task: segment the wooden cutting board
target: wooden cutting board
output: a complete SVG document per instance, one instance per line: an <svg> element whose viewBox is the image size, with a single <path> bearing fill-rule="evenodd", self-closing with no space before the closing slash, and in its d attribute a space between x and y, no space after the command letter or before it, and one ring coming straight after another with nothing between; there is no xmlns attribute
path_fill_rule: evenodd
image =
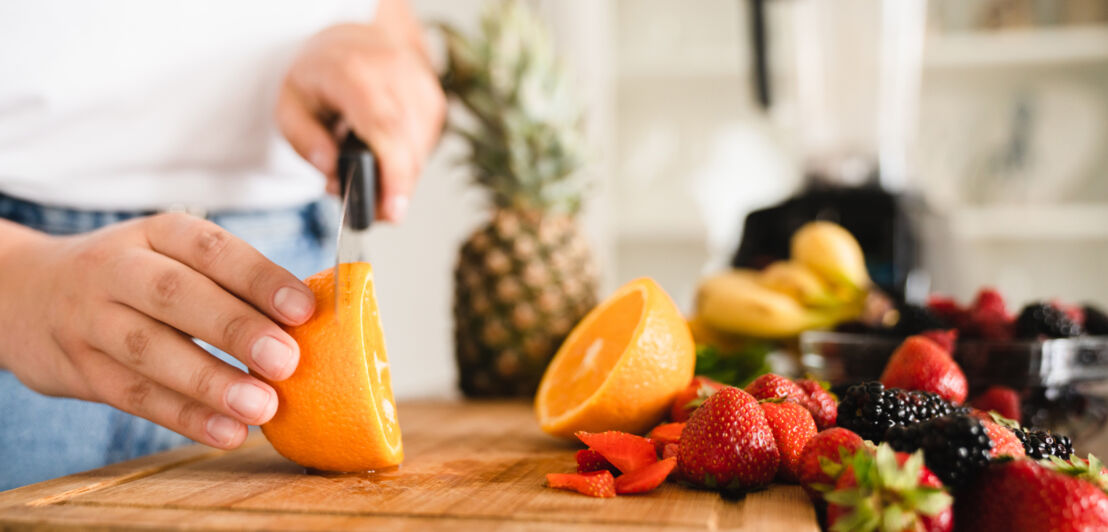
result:
<svg viewBox="0 0 1108 532"><path fill-rule="evenodd" d="M543 486L545 473L574 471L574 445L541 434L528 404L513 402L403 402L399 410L407 460L398 470L373 474L313 474L279 456L259 433L252 436L242 448L227 453L196 445L0 493L0 529L68 528L86 530L170 528L191 529L335 529L377 528L413 530L599 530L662 529L666 530L819 531L814 511L800 487L777 485L737 501L667 483L653 493L599 500Z"/></svg>

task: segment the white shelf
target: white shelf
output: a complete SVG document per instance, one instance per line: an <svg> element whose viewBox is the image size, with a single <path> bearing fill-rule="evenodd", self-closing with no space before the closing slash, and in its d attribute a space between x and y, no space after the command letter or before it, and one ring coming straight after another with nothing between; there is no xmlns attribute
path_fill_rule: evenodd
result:
<svg viewBox="0 0 1108 532"><path fill-rule="evenodd" d="M1040 65L1069 65L1108 62L1108 26L1076 26L1055 28L1010 30L946 35L928 35L925 45L925 65L930 68L949 68L954 69L992 67L1020 67Z"/></svg>
<svg viewBox="0 0 1108 532"><path fill-rule="evenodd" d="M1073 204L1044 206L1026 205L978 207L960 209L948 214L948 221L951 232L956 238L975 240L997 239L1010 240L1031 240L1040 239L1063 240L1108 240L1108 204Z"/></svg>

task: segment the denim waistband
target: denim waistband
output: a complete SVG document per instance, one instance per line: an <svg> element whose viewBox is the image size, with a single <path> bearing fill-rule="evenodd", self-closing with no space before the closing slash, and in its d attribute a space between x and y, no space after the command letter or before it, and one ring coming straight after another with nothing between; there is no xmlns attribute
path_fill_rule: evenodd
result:
<svg viewBox="0 0 1108 532"><path fill-rule="evenodd" d="M0 192L0 219L5 219L36 230L56 235L70 235L92 231L111 224L168 211L144 210L138 211L86 210L46 205L10 196ZM255 232L261 231L287 236L291 234L307 234L319 239L331 238L333 210L326 199L320 199L300 206L267 210L235 210L206 212L186 211L212 221L222 226L246 227Z"/></svg>

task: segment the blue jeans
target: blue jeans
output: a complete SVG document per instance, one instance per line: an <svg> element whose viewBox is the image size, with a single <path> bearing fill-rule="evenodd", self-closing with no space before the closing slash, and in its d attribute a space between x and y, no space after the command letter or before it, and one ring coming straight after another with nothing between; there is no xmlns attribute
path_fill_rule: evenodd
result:
<svg viewBox="0 0 1108 532"><path fill-rule="evenodd" d="M169 430L103 404L43 396L27 388L9 372L0 370L0 491L78 472L186 444L189 440ZM322 200L297 208L269 211L224 212L211 214L208 218L254 246L268 258L302 278L330 266L333 256L337 209L333 201ZM77 234L150 213L82 211L49 207L0 194L0 217L50 234ZM232 361L226 354L217 353L223 360Z"/></svg>

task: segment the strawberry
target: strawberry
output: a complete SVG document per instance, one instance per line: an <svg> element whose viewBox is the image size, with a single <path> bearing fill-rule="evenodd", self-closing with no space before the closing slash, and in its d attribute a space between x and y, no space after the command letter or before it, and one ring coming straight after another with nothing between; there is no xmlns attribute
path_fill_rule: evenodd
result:
<svg viewBox="0 0 1108 532"><path fill-rule="evenodd" d="M1026 456L1026 452L1022 443L1013 431L1000 423L989 414L976 409L972 414L976 417L981 420L985 427L986 432L993 443L993 447L991 451L991 457L996 458L1002 456L1008 456L1014 458L1022 458Z"/></svg>
<svg viewBox="0 0 1108 532"><path fill-rule="evenodd" d="M931 340L940 346L948 353L953 353L955 348L958 336L957 329L940 330L923 331L921 335Z"/></svg>
<svg viewBox="0 0 1108 532"><path fill-rule="evenodd" d="M953 528L952 497L944 490L941 482L924 464L922 453L907 454L894 452L887 444L881 444L873 455L862 449L844 460L845 469L832 490L825 495L827 502L827 528L833 531L950 532Z"/></svg>
<svg viewBox="0 0 1108 532"><path fill-rule="evenodd" d="M695 376L687 387L682 390L676 395L671 408L670 417L673 422L683 422L687 420L692 412L709 397L725 385L709 378L701 376Z"/></svg>
<svg viewBox="0 0 1108 532"><path fill-rule="evenodd" d="M780 465L777 472L777 477L782 481L794 483L798 482L798 472L801 453L809 439L817 434L816 424L807 409L799 404L778 399L760 403L780 454Z"/></svg>
<svg viewBox="0 0 1108 532"><path fill-rule="evenodd" d="M791 380L775 374L769 373L758 377L745 387L745 391L758 400L784 398L801 404L806 405L810 398L807 392Z"/></svg>
<svg viewBox="0 0 1108 532"><path fill-rule="evenodd" d="M810 412L819 430L823 430L836 424L838 402L834 395L825 389L819 381L811 379L799 379L794 382L809 395L809 400L806 406Z"/></svg>
<svg viewBox="0 0 1108 532"><path fill-rule="evenodd" d="M694 485L736 491L752 489L770 484L776 472L781 459L764 412L754 398L744 391L733 387L724 387L712 396L692 414L681 435L677 453L678 467L683 478Z"/></svg>
<svg viewBox="0 0 1108 532"><path fill-rule="evenodd" d="M1031 460L994 461L964 492L960 492L955 507L955 514L960 529L983 532L1003 531L1009 532L1077 531L1108 530L1108 496L1095 484Z"/></svg>
<svg viewBox="0 0 1108 532"><path fill-rule="evenodd" d="M676 457L669 457L632 472L621 475L615 479L615 489L617 494L627 494L648 492L656 488L663 483L676 466Z"/></svg>
<svg viewBox="0 0 1108 532"><path fill-rule="evenodd" d="M965 326L965 323L968 318L966 310L962 308L954 299L947 297L936 295L932 295L928 300L926 305L929 310L942 321L954 327L959 329Z"/></svg>
<svg viewBox="0 0 1108 532"><path fill-rule="evenodd" d="M1010 340L1014 335L1013 319L1007 310L1002 296L993 288L981 288L972 306L967 310L967 314L963 329L967 336L981 339L999 341Z"/></svg>
<svg viewBox="0 0 1108 532"><path fill-rule="evenodd" d="M621 472L628 473L651 464L657 461L657 455L654 445L647 439L636 435L617 431L609 431L601 433L590 433L581 431L574 434L590 448L598 453Z"/></svg>
<svg viewBox="0 0 1108 532"><path fill-rule="evenodd" d="M662 456L662 460L670 457L676 457L678 452L679 445L671 443L665 445L663 449Z"/></svg>
<svg viewBox="0 0 1108 532"><path fill-rule="evenodd" d="M1006 418L1018 421L1022 419L1021 416L1020 397L1017 391L1011 388L1004 386L991 386L969 403L976 408L985 411L993 411Z"/></svg>
<svg viewBox="0 0 1108 532"><path fill-rule="evenodd" d="M618 470L599 453L591 449L584 449L576 451L575 458L577 465L577 473L583 473L595 471L606 470L618 474Z"/></svg>
<svg viewBox="0 0 1108 532"><path fill-rule="evenodd" d="M661 454L667 444L675 444L679 442L681 432L686 424L682 422L664 423L657 426L647 435L647 438L652 441L658 454Z"/></svg>
<svg viewBox="0 0 1108 532"><path fill-rule="evenodd" d="M908 337L893 354L888 361L880 380L887 388L898 388L933 392L954 403L960 403L965 400L968 386L964 373L951 356L934 342L922 336L917 335Z"/></svg>
<svg viewBox="0 0 1108 532"><path fill-rule="evenodd" d="M806 443L800 455L797 472L798 480L813 499L819 499L818 488L831 488L841 472L842 454L852 454L856 451L865 447L865 442L859 435L845 428L833 427L819 432Z"/></svg>
<svg viewBox="0 0 1108 532"><path fill-rule="evenodd" d="M546 475L548 487L573 490L585 495L601 498L616 497L615 480L611 472L605 470L586 473L551 473Z"/></svg>

